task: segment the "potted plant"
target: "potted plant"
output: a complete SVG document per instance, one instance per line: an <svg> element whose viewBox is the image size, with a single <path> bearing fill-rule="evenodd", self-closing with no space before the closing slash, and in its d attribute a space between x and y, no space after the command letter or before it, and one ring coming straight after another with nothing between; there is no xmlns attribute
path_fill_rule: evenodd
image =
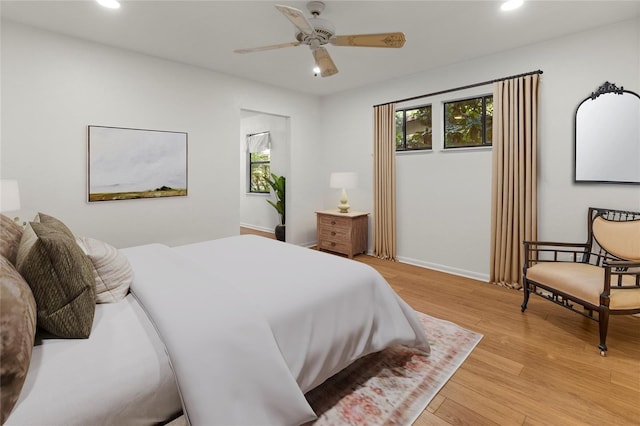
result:
<svg viewBox="0 0 640 426"><path fill-rule="evenodd" d="M271 176L265 179L275 194L277 201L274 203L271 199L266 201L275 208L280 217L280 223L275 228L276 239L280 241L285 241L285 185L286 181L285 177L271 173Z"/></svg>

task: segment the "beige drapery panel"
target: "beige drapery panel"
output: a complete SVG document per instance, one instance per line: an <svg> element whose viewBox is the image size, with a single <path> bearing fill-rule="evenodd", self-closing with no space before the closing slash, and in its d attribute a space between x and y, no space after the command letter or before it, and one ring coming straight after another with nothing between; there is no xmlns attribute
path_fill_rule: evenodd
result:
<svg viewBox="0 0 640 426"><path fill-rule="evenodd" d="M395 142L395 104L374 106L374 170L373 177L374 183L373 240L373 255L383 259L396 260L396 183Z"/></svg>
<svg viewBox="0 0 640 426"><path fill-rule="evenodd" d="M494 87L494 103L493 126L494 131L493 150L492 193L492 211L490 269L490 282L513 288L521 288L522 270L524 259L523 240L537 240L537 132L539 73L528 76L497 82Z"/></svg>

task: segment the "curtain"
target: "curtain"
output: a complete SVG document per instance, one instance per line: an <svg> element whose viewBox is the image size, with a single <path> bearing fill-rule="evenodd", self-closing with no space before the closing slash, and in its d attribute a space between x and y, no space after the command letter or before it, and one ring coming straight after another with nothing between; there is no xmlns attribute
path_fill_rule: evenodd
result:
<svg viewBox="0 0 640 426"><path fill-rule="evenodd" d="M373 255L383 259L396 260L396 189L395 185L396 175L395 152L395 104L389 104L374 107L374 177L373 246Z"/></svg>
<svg viewBox="0 0 640 426"><path fill-rule="evenodd" d="M521 288L524 257L523 240L537 240L537 134L539 73L496 83L494 87L494 104L493 127L494 131L492 167L492 208L490 270L490 281L499 285L514 288Z"/></svg>
<svg viewBox="0 0 640 426"><path fill-rule="evenodd" d="M262 152L270 148L270 132L263 132L250 135L247 135L247 151L250 153Z"/></svg>

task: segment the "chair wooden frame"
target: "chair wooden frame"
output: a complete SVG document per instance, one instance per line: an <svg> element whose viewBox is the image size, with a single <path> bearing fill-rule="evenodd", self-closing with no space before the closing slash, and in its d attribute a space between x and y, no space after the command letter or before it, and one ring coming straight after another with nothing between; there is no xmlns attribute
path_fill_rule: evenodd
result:
<svg viewBox="0 0 640 426"><path fill-rule="evenodd" d="M635 212L591 207L588 212L587 220L588 234L586 243L571 243L540 241L523 241L524 249L523 282L524 298L521 308L522 313L526 310L530 294L535 294L598 322L599 322L599 347L601 356L605 356L607 351L606 340L610 315L627 315L640 313L640 257L626 258L611 254L620 252L616 248L598 240L594 234L594 223L599 217L608 222L632 222L634 232L627 238L635 238L640 227L640 212ZM597 279L599 297L593 295L589 301L585 296L587 285L582 286L583 282L574 282L568 285L563 285L574 278L570 272L575 266L588 274L576 274L577 279L581 279L588 275L588 280L592 283ZM610 306L612 290L619 296L619 291L625 291L624 296L633 296L631 305L627 304L620 308L614 308ZM540 277L553 277L555 273L563 279L545 279ZM535 265L546 264L538 269L532 279ZM637 254L637 243L634 239L628 246L634 246ZM546 274L538 273L543 267ZM583 309L577 309L575 305L580 305Z"/></svg>

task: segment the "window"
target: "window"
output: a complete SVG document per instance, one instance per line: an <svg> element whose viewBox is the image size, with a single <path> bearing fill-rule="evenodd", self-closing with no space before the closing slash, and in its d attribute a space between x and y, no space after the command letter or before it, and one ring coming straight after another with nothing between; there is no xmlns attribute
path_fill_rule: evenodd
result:
<svg viewBox="0 0 640 426"><path fill-rule="evenodd" d="M444 139L444 148L476 147L481 146L491 146L492 142L492 129L493 99L491 95L469 99L444 103L444 126L445 130Z"/></svg>
<svg viewBox="0 0 640 426"><path fill-rule="evenodd" d="M410 109L396 110L396 151L423 150L430 150L432 147L432 109L430 104L425 106L415 107Z"/></svg>
<svg viewBox="0 0 640 426"><path fill-rule="evenodd" d="M249 193L270 193L270 188L266 180L264 179L270 176L270 150L268 149L259 152L249 152Z"/></svg>

